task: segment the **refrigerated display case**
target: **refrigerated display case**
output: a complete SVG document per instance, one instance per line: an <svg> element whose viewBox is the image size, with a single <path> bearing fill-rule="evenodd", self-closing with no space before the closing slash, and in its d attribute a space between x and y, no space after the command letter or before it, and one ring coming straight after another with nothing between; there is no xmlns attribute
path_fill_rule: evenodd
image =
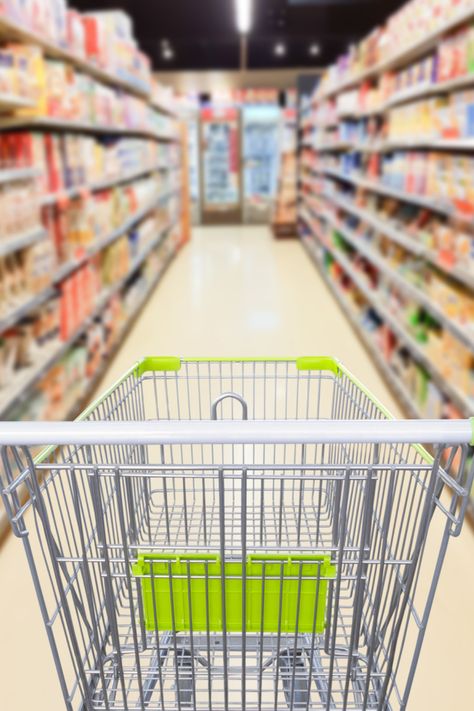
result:
<svg viewBox="0 0 474 711"><path fill-rule="evenodd" d="M193 225L198 225L201 220L201 209L200 202L201 198L200 187L200 173L199 150L199 117L197 113L190 116L187 120L188 145L189 185L190 205L191 215L191 221Z"/></svg>
<svg viewBox="0 0 474 711"><path fill-rule="evenodd" d="M277 188L279 157L279 125L281 110L276 106L251 106L243 108L242 124L243 182L244 186L243 209L244 223L268 223L270 220Z"/></svg>
<svg viewBox="0 0 474 711"><path fill-rule="evenodd" d="M206 108L201 111L201 191L202 199L201 203L203 224L233 224L241 222L242 214L241 183L240 118L238 108Z"/></svg>

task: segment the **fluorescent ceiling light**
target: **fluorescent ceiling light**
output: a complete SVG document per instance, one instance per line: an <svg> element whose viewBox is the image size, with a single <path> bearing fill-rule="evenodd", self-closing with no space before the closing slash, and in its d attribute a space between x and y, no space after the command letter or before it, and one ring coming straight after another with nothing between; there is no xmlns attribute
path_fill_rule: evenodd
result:
<svg viewBox="0 0 474 711"><path fill-rule="evenodd" d="M252 4L253 0L234 0L235 4L236 18L236 22L238 31L242 34L247 34L250 30L251 25L252 21Z"/></svg>
<svg viewBox="0 0 474 711"><path fill-rule="evenodd" d="M162 55L163 59L170 61L174 58L174 52L171 47L167 45L163 48Z"/></svg>
<svg viewBox="0 0 474 711"><path fill-rule="evenodd" d="M310 56L318 56L320 53L320 48L318 44L314 43L312 44L311 44L309 48L309 52Z"/></svg>
<svg viewBox="0 0 474 711"><path fill-rule="evenodd" d="M284 43L280 42L275 45L274 50L274 54L277 56L284 56L286 53L286 47Z"/></svg>

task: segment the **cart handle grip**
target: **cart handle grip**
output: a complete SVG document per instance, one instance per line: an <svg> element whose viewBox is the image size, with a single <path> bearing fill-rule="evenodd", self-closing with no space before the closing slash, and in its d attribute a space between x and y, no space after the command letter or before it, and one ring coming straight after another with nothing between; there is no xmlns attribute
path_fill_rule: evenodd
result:
<svg viewBox="0 0 474 711"><path fill-rule="evenodd" d="M235 444L328 444L373 443L440 444L445 445L474 444L474 418L462 420L203 420L97 421L55 422L0 422L0 445L24 446L53 445L110 445Z"/></svg>

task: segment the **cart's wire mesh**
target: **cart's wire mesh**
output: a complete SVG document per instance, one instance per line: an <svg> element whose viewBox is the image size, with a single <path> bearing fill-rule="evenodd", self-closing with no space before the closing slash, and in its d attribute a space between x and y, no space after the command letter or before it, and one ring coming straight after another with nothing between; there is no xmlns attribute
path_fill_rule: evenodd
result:
<svg viewBox="0 0 474 711"><path fill-rule="evenodd" d="M466 448L439 448L432 459L413 445L349 444L341 445L204 445L63 447L35 466L26 448L5 448L2 453L6 482L3 493L16 534L22 536L49 636L67 708L95 711L242 709L399 709L406 705L434 593L449 536L459 532L467 486ZM139 554L214 554L241 561L251 555L324 553L330 557L337 575L328 580L325 632L299 631L297 618L293 632L264 632L265 608L262 603L260 632L228 632L205 630L162 628L155 609L154 630L146 631L140 578L131 573ZM186 361L179 371L129 375L88 415L90 420L209 419L214 402L225 393L235 393L246 402L249 419L380 419L386 415L348 375L297 369L294 362L234 362ZM217 406L218 418L239 419L244 415L241 402L229 396ZM21 505L21 487L29 488L30 501ZM262 563L262 582L265 586L266 563Z"/></svg>

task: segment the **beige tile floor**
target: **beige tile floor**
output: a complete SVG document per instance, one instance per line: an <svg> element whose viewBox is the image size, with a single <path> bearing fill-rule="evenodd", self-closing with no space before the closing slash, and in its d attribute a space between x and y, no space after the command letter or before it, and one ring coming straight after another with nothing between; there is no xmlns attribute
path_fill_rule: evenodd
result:
<svg viewBox="0 0 474 711"><path fill-rule="evenodd" d="M330 354L340 358L397 414L396 404L300 245L295 241L273 241L267 228L210 228L196 230L192 241L174 262L109 369L101 388L111 383L135 360L147 354L227 356ZM467 711L474 708L474 537L467 526L460 537L451 543L420 662L409 708L414 711ZM11 536L0 551L0 711L58 711L64 708L20 543Z"/></svg>

